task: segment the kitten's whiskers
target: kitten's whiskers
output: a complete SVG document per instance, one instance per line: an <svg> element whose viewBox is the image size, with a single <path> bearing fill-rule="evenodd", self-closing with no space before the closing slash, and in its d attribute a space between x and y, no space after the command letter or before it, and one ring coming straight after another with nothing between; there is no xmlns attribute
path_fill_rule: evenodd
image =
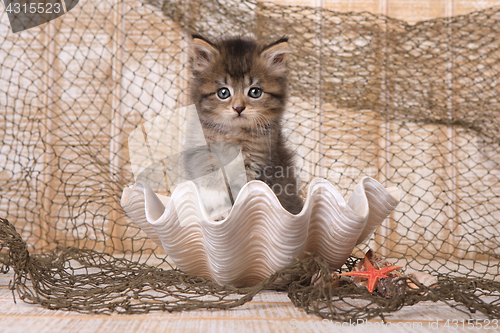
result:
<svg viewBox="0 0 500 333"><path fill-rule="evenodd" d="M255 126L258 131L260 131L261 135L263 135L267 134L267 130L270 124L268 117L264 116L265 115L259 113L253 118Z"/></svg>

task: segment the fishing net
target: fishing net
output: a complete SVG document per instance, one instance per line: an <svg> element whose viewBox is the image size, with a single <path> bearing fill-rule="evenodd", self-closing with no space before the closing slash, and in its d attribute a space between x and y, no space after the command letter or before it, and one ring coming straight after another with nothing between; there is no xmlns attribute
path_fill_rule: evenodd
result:
<svg viewBox="0 0 500 333"><path fill-rule="evenodd" d="M456 17L430 20L412 25L389 17L367 13L341 13L318 8L286 6L256 1L84 1L53 22L17 33L11 32L6 12L0 13L0 168L1 256L2 271L15 270L12 288L24 300L53 308L95 313L104 312L140 313L156 310L172 311L199 308L230 308L244 303L265 287L287 291L294 304L325 318L343 320L375 317L424 300L441 300L464 311L479 311L493 318L499 318L500 200L500 84L500 9L493 8ZM134 181L127 143L129 133L164 110L175 110L189 104L186 91L189 81L186 29L212 37L229 34L253 35L267 42L287 34L293 52L290 56L290 98L285 123L287 140L296 153L303 188L315 177L327 178L347 198L363 175L373 177L386 186L396 186L402 190L401 203L367 243L352 254L361 258L368 247L410 269L421 270L440 276L437 287L410 289L406 279L394 285L396 296L389 300L350 284L328 285L329 269L322 259L314 255L289 266L255 287L244 289L221 286L170 268L167 254L155 245L124 213L120 205L121 190ZM320 283L313 283L316 276L324 276Z"/></svg>

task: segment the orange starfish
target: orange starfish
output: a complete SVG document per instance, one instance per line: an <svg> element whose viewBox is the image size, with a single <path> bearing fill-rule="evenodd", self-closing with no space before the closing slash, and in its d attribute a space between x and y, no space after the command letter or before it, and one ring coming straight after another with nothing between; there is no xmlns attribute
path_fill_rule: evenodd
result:
<svg viewBox="0 0 500 333"><path fill-rule="evenodd" d="M370 261L365 256L364 260L366 268L366 271L354 271L338 274L341 276L356 276L361 277L368 278L368 291L373 292L376 283L380 278L384 278L389 276L384 275L397 269L404 268L401 266L390 266L379 270L375 269Z"/></svg>

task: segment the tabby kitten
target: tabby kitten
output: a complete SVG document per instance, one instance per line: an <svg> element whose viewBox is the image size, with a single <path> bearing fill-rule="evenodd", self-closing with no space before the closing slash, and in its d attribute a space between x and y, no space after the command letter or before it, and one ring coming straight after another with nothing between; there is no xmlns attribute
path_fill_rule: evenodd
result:
<svg viewBox="0 0 500 333"><path fill-rule="evenodd" d="M239 145L243 156L247 180L261 180L272 188L284 208L294 214L299 213L303 206L293 162L293 154L286 146L282 131L282 117L287 97L287 72L286 55L289 51L287 38L281 38L268 45L262 44L251 38L241 37L230 37L212 41L199 35L193 35L191 42L191 68L193 76L190 86L190 96L197 109L207 143L226 142ZM193 165L202 161L193 161Z"/></svg>

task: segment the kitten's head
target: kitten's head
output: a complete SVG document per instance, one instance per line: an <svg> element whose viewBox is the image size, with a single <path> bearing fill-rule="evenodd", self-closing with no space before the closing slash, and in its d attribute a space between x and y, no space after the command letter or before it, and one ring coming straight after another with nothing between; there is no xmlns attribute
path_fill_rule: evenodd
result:
<svg viewBox="0 0 500 333"><path fill-rule="evenodd" d="M190 91L192 102L195 103L202 123L224 131L229 131L236 128L252 129L279 122L284 109L287 93L287 75L286 54L289 52L287 38L282 38L268 45L262 44L251 38L235 37L221 39L213 42L199 35L193 35L191 43L191 69L194 77L191 83Z"/></svg>

